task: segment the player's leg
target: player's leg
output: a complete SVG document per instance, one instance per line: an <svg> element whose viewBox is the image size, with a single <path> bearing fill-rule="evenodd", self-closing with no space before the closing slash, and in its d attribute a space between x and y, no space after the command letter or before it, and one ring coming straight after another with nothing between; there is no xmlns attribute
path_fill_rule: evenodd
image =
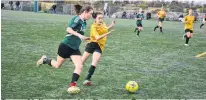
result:
<svg viewBox="0 0 206 100"><path fill-rule="evenodd" d="M139 22L137 24L137 36L139 36L141 30L142 24L143 23Z"/></svg>
<svg viewBox="0 0 206 100"><path fill-rule="evenodd" d="M190 46L188 45L189 41L189 40L192 36L192 30L187 29L185 30L186 34L186 37L185 46Z"/></svg>
<svg viewBox="0 0 206 100"><path fill-rule="evenodd" d="M157 28L159 28L160 17L158 20L158 25L154 27L154 31L156 31Z"/></svg>
<svg viewBox="0 0 206 100"><path fill-rule="evenodd" d="M101 53L95 51L93 54L92 63L89 69L88 74L86 78L86 79L83 84L88 86L92 85L91 82L91 78L94 73L94 72L99 61L101 57Z"/></svg>
<svg viewBox="0 0 206 100"><path fill-rule="evenodd" d="M162 28L163 20L162 18L160 22L159 20L158 26L159 24L160 32L162 32L163 34Z"/></svg>
<svg viewBox="0 0 206 100"><path fill-rule="evenodd" d="M58 53L57 60L51 59L47 57L44 55L38 60L36 64L37 66L37 67L43 64L47 64L55 68L60 68L62 64L63 64L67 57L68 59L69 55L67 54L69 54L68 49L69 51L69 47L63 44L60 44L58 49Z"/></svg>
<svg viewBox="0 0 206 100"><path fill-rule="evenodd" d="M82 63L84 64L86 60L87 60L91 53L89 53L85 51L84 52L82 58Z"/></svg>
<svg viewBox="0 0 206 100"><path fill-rule="evenodd" d="M188 44L190 37L189 39L190 34L189 36L190 32L185 33L187 34L186 37L185 46L189 46Z"/></svg>
<svg viewBox="0 0 206 100"><path fill-rule="evenodd" d="M135 32L136 32L138 28L136 27L134 31Z"/></svg>
<svg viewBox="0 0 206 100"><path fill-rule="evenodd" d="M91 42L87 44L85 48L85 50L83 54L82 59L83 65L85 62L88 58L94 51L95 49L94 44L95 43Z"/></svg>
<svg viewBox="0 0 206 100"><path fill-rule="evenodd" d="M200 26L200 30L202 27L203 25L204 27L205 21L203 21L203 22Z"/></svg>
<svg viewBox="0 0 206 100"><path fill-rule="evenodd" d="M204 27L204 23L200 25L200 30L202 27L203 25Z"/></svg>
<svg viewBox="0 0 206 100"><path fill-rule="evenodd" d="M79 87L77 87L77 82L79 78L83 68L82 58L81 55L72 55L70 56L74 64L75 68L75 69L72 75L72 80L69 85L67 92L73 94L81 92L80 91Z"/></svg>
<svg viewBox="0 0 206 100"><path fill-rule="evenodd" d="M138 35L139 37L139 35L142 30L142 26L141 24L138 28L137 36Z"/></svg>
<svg viewBox="0 0 206 100"><path fill-rule="evenodd" d="M100 59L102 54L102 50L100 48L98 44L94 47L96 47L95 51L93 53L92 62L89 70L88 73L87 78L86 76L85 80L83 84L88 86L92 85L91 82L91 78L94 73L96 67Z"/></svg>
<svg viewBox="0 0 206 100"><path fill-rule="evenodd" d="M140 29L138 30L143 31L143 27L141 23L141 27L138 28Z"/></svg>
<svg viewBox="0 0 206 100"><path fill-rule="evenodd" d="M138 22L136 22L136 26L137 26L134 31L135 33L138 29Z"/></svg>
<svg viewBox="0 0 206 100"><path fill-rule="evenodd" d="M44 55L43 55L41 59L37 61L37 66L41 65L42 64L47 64L55 68L60 68L62 64L63 64L66 59L61 57L61 56L58 55L57 58L57 60L52 59L48 58Z"/></svg>

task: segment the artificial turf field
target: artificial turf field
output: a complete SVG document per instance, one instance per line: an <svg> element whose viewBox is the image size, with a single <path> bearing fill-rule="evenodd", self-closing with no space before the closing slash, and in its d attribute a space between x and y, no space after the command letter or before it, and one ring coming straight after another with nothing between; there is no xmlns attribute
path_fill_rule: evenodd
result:
<svg viewBox="0 0 206 100"><path fill-rule="evenodd" d="M79 79L78 84L81 90L80 94L72 95L68 94L67 91L68 84L71 80L71 76L75 66L68 60L67 60L60 69L56 69L48 66L49 65L43 65L39 68L35 67L36 61L44 54L51 58L56 58L59 44L65 36L68 20L72 19L72 16L66 15L55 15L42 13L24 12L1 10L1 97L4 98L23 99L21 98L54 99L60 98L65 99L81 99L79 98L89 99L153 99L157 98L162 99L187 99L191 98L196 99L206 98L206 56L195 58L196 55L206 52L206 26L199 30L200 23L195 23L195 26L193 38L189 42L190 46L186 47L182 38L184 31L182 22L174 22L164 21L164 25L163 28L164 34L160 33L158 28L156 32L153 32L153 28L158 22L154 20L143 20L144 31L140 33L140 37L137 37L134 29L136 21L134 20L122 19L116 19L115 31L108 38L106 45L105 50L101 59L92 78L93 86L89 87L83 86L82 83L86 76L91 63L91 56L84 65L83 71ZM126 91L124 87L127 82L132 80L137 81L139 85L139 89L135 94L131 94ZM87 26L86 36L89 36L90 27L93 20L89 20ZM82 53L87 42L82 42L80 49ZM108 25L113 19L105 18L105 21Z"/></svg>

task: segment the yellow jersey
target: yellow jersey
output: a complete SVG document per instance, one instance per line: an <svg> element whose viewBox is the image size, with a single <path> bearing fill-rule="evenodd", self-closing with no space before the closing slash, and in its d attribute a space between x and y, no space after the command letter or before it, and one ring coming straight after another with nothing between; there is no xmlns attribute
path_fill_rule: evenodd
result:
<svg viewBox="0 0 206 100"><path fill-rule="evenodd" d="M193 23L194 25L195 16L192 16L188 15L184 17L184 21L189 23L185 23L185 28L183 29L188 29L193 30Z"/></svg>
<svg viewBox="0 0 206 100"><path fill-rule="evenodd" d="M98 36L105 34L108 32L108 29L105 23L99 24L98 24L94 22L91 26L90 33L90 38L89 42L94 42L98 43L98 44L103 52L104 48L107 38L107 36L106 36L103 38L97 41L95 37Z"/></svg>
<svg viewBox="0 0 206 100"><path fill-rule="evenodd" d="M166 12L164 11L158 11L157 15L158 15L159 18L165 18L166 16Z"/></svg>

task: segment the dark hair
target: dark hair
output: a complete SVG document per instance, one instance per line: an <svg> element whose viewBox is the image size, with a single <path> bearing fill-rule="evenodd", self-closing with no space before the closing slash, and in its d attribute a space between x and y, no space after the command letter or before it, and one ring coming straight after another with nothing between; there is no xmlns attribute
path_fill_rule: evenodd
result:
<svg viewBox="0 0 206 100"><path fill-rule="evenodd" d="M81 14L80 13L81 8L82 10L82 6L78 4L76 4L75 6L74 4L74 8L75 10L77 15Z"/></svg>
<svg viewBox="0 0 206 100"><path fill-rule="evenodd" d="M88 12L94 9L90 6L88 6L82 7L81 5L77 4L78 5L74 5L75 10L77 15L79 15L83 13L84 11Z"/></svg>
<svg viewBox="0 0 206 100"><path fill-rule="evenodd" d="M102 14L103 16L103 13L99 12L96 12L92 14L92 16L95 20L97 16L97 15L101 15Z"/></svg>

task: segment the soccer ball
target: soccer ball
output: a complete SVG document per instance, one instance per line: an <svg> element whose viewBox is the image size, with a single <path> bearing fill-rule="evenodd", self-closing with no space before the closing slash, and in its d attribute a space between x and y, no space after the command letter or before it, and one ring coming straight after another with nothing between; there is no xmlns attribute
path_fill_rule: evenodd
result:
<svg viewBox="0 0 206 100"><path fill-rule="evenodd" d="M138 86L139 87L137 82L133 81L129 81L126 85L125 88L128 92L133 93L134 93L138 90Z"/></svg>

